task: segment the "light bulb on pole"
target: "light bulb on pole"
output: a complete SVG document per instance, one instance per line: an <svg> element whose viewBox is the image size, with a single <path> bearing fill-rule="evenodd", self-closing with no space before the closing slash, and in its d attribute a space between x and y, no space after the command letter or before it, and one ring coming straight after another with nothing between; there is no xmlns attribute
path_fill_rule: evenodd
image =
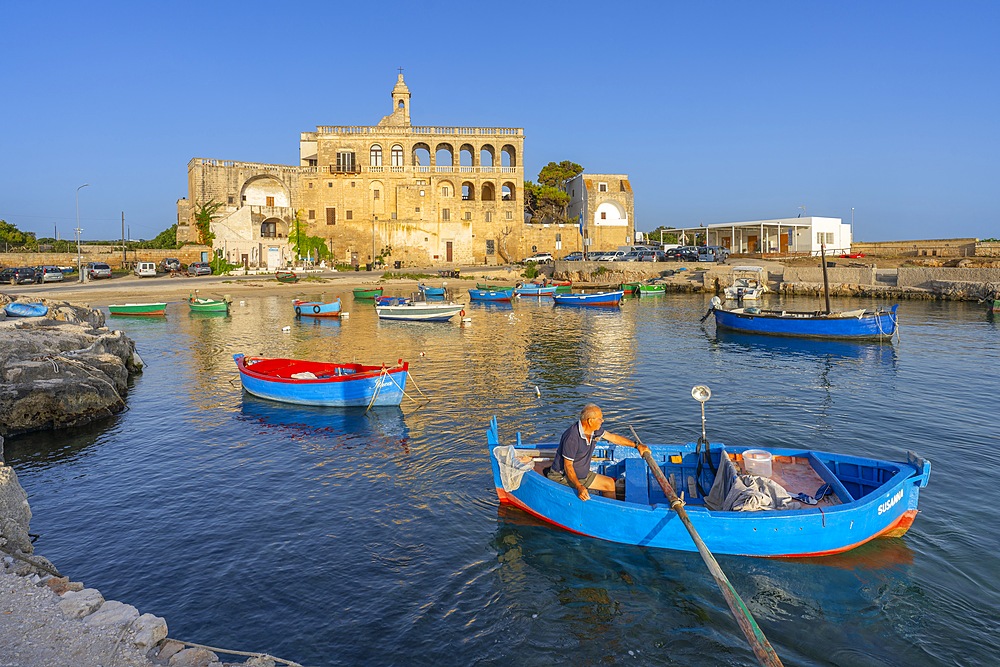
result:
<svg viewBox="0 0 1000 667"><path fill-rule="evenodd" d="M79 204L79 190L90 185L88 184L83 184L76 189L76 213L77 223L75 231L76 235L78 255L78 282L84 282L84 277L82 269L82 258L80 242L80 235L82 231L80 227Z"/></svg>

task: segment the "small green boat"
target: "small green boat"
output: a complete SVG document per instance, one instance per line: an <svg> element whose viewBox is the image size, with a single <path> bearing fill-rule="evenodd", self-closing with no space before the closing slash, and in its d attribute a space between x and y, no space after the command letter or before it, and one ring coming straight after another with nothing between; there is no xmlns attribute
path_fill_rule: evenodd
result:
<svg viewBox="0 0 1000 667"><path fill-rule="evenodd" d="M515 288L515 285L494 285L486 283L476 283L476 289L481 290L496 291L500 291L511 290Z"/></svg>
<svg viewBox="0 0 1000 667"><path fill-rule="evenodd" d="M165 316L166 302L159 302L157 303L140 303L110 304L108 307L110 314L116 316Z"/></svg>
<svg viewBox="0 0 1000 667"><path fill-rule="evenodd" d="M197 297L193 295L189 295L188 303L191 312L219 312L228 313L231 302L231 299L226 298L220 299L209 299Z"/></svg>
<svg viewBox="0 0 1000 667"><path fill-rule="evenodd" d="M278 270L275 272L275 276L278 282L285 283L296 283L299 281L299 277L293 271L287 270Z"/></svg>
<svg viewBox="0 0 1000 667"><path fill-rule="evenodd" d="M627 294L632 294L636 293L639 287L643 283L639 282L630 282L626 283L621 283L619 288Z"/></svg>
<svg viewBox="0 0 1000 667"><path fill-rule="evenodd" d="M353 295L355 299L374 299L377 297L382 295L383 291L382 287L376 288L353 288Z"/></svg>
<svg viewBox="0 0 1000 667"><path fill-rule="evenodd" d="M556 285L556 293L572 293L572 285Z"/></svg>
<svg viewBox="0 0 1000 667"><path fill-rule="evenodd" d="M665 284L640 284L636 293L641 296L661 295L665 294Z"/></svg>

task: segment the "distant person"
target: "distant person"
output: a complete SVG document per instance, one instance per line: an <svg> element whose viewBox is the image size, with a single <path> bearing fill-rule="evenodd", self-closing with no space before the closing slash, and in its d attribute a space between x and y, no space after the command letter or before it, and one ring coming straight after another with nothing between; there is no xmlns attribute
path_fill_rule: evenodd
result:
<svg viewBox="0 0 1000 667"><path fill-rule="evenodd" d="M600 492L606 497L615 499L615 480L607 476L592 472L590 466L597 440L605 440L614 444L636 448L642 454L648 452L649 448L618 435L605 431L601 426L604 420L601 409L596 404L588 404L582 410L579 419L563 433L550 470L547 474L549 479L574 488L579 498L583 501L590 499L589 488Z"/></svg>

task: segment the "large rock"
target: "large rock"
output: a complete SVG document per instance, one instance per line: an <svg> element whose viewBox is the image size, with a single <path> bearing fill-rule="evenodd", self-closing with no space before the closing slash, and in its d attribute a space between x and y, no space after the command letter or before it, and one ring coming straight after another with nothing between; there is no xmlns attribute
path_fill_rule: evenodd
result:
<svg viewBox="0 0 1000 667"><path fill-rule="evenodd" d="M19 483L15 471L10 467L0 464L0 537L0 544L6 551L27 554L32 553L33 548L28 533L31 514L26 493Z"/></svg>
<svg viewBox="0 0 1000 667"><path fill-rule="evenodd" d="M104 327L104 316L98 311L61 302L48 303L49 315L43 318L9 318L0 322L0 335L6 344L0 349L0 411L5 417L0 423L0 436L45 429L72 427L115 414L123 409L129 373L141 371L141 361L136 353L134 342L119 331L111 331Z"/></svg>
<svg viewBox="0 0 1000 667"><path fill-rule="evenodd" d="M72 618L81 618L94 612L104 604L105 600L100 592L95 589L88 588L77 592L69 592L63 595L58 605L59 607L66 616Z"/></svg>

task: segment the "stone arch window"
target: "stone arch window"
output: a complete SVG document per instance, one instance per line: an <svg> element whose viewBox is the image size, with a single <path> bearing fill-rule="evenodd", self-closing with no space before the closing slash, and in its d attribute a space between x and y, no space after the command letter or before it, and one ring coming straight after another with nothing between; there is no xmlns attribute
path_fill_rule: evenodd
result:
<svg viewBox="0 0 1000 667"><path fill-rule="evenodd" d="M475 162L475 154L474 147L469 144L463 144L459 150L459 163L460 171L468 173L474 170Z"/></svg>
<svg viewBox="0 0 1000 667"><path fill-rule="evenodd" d="M440 196L447 198L453 197L456 193L452 182L446 180L438 182Z"/></svg>
<svg viewBox="0 0 1000 667"><path fill-rule="evenodd" d="M486 171L492 171L492 169L495 165L496 152L493 146L489 144L485 144L480 149L480 166Z"/></svg>
<svg viewBox="0 0 1000 667"><path fill-rule="evenodd" d="M517 157L515 148L510 145L505 145L501 150L501 166L512 169L517 167Z"/></svg>
<svg viewBox="0 0 1000 667"><path fill-rule="evenodd" d="M481 199L484 201L492 201L496 199L495 187L494 183L487 181L482 184L481 189Z"/></svg>
<svg viewBox="0 0 1000 667"><path fill-rule="evenodd" d="M391 148L391 166L400 168L404 166L404 151L402 146L398 144L394 144Z"/></svg>
<svg viewBox="0 0 1000 667"><path fill-rule="evenodd" d="M448 172L453 170L454 160L454 149L452 145L447 143L440 143L435 149L435 159L436 171Z"/></svg>
<svg viewBox="0 0 1000 667"><path fill-rule="evenodd" d="M289 207L290 198L284 183L275 177L268 175L258 175L247 180L241 189L240 200L243 205L254 206Z"/></svg>
<svg viewBox="0 0 1000 667"><path fill-rule="evenodd" d="M503 201L514 201L516 194L514 184L511 182L504 182L502 186L501 193L501 197Z"/></svg>
<svg viewBox="0 0 1000 667"><path fill-rule="evenodd" d="M373 144L370 149L370 166L375 167L382 167L382 147L378 144Z"/></svg>
<svg viewBox="0 0 1000 667"><path fill-rule="evenodd" d="M277 235L277 225L275 221L271 220L267 220L261 223L260 233L261 237L268 238L275 238Z"/></svg>
<svg viewBox="0 0 1000 667"><path fill-rule="evenodd" d="M430 147L425 143L418 143L413 146L412 161L416 171L422 172L426 172L430 171L431 159L431 155Z"/></svg>
<svg viewBox="0 0 1000 667"><path fill-rule="evenodd" d="M462 183L462 201L475 201L475 187L473 183L467 181Z"/></svg>

